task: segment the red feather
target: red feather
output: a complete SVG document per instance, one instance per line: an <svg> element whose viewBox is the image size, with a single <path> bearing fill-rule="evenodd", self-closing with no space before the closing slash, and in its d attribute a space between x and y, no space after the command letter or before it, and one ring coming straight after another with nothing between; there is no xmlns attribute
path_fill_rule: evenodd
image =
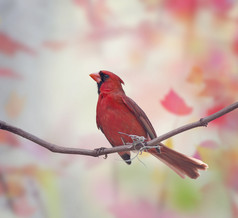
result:
<svg viewBox="0 0 238 218"><path fill-rule="evenodd" d="M127 135L133 135L142 136L148 139L156 138L156 133L150 121L144 112L133 100L126 96L121 84L124 83L118 76L108 71L101 71L98 73L89 75L98 83L98 89L99 97L97 105L97 115L96 119L98 128L102 131L112 146L119 146L125 143L132 143L132 139ZM205 170L208 166L200 160L187 156L171 149L160 143L161 148L161 152L155 149L150 149L148 152L159 159L167 165L183 178L187 175L191 178L197 178L199 174L198 170ZM130 152L119 152L119 155L129 164L131 163L130 156Z"/></svg>

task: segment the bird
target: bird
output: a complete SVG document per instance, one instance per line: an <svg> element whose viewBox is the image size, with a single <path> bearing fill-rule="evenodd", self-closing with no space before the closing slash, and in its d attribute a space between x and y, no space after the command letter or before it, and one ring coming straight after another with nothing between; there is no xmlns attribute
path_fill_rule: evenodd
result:
<svg viewBox="0 0 238 218"><path fill-rule="evenodd" d="M91 73L90 77L97 82L98 96L98 100L96 110L96 122L98 129L100 129L112 146L120 146L129 143L133 143L132 136L144 137L147 141L156 138L157 135L150 121L144 111L130 98L126 95L123 89L124 82L118 75L106 70L102 70L97 73ZM193 179L197 179L200 175L199 170L206 170L209 166L200 160L186 155L176 151L168 147L161 143L157 144L159 149L152 148L146 150L151 154L160 160L177 173L180 177L184 178L187 176ZM129 165L131 164L131 158L130 151L117 152L125 162Z"/></svg>

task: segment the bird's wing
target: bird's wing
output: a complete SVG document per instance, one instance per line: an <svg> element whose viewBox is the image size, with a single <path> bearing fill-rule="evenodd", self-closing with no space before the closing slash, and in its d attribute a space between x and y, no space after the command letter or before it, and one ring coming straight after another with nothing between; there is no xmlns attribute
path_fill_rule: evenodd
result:
<svg viewBox="0 0 238 218"><path fill-rule="evenodd" d="M125 104L136 117L139 121L148 134L151 139L156 138L156 133L152 125L144 111L130 98L125 95L121 97L123 98L122 99Z"/></svg>
<svg viewBox="0 0 238 218"><path fill-rule="evenodd" d="M98 116L97 114L96 116L96 120L97 128L101 130L103 133L102 128L99 117Z"/></svg>
<svg viewBox="0 0 238 218"><path fill-rule="evenodd" d="M97 107L96 120L97 128L103 132L104 134L102 127L99 115L98 110L98 109Z"/></svg>

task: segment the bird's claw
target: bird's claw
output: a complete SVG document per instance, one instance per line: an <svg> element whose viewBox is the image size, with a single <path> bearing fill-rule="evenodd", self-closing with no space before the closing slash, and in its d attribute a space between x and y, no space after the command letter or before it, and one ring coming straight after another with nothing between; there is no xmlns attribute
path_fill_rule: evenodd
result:
<svg viewBox="0 0 238 218"><path fill-rule="evenodd" d="M98 156L102 154L101 153L107 148L103 147L98 148L94 149L96 152L97 157ZM105 156L102 158L106 159L108 156L106 153Z"/></svg>

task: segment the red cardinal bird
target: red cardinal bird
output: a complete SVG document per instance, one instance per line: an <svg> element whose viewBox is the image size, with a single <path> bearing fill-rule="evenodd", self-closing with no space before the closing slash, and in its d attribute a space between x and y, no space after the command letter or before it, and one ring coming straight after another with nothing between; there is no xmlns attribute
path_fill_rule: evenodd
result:
<svg viewBox="0 0 238 218"><path fill-rule="evenodd" d="M143 136L147 139L152 139L157 137L153 126L144 112L133 100L126 96L122 86L125 83L119 77L111 72L103 70L97 73L89 75L97 82L99 96L97 106L97 113L96 118L97 126L104 134L112 146L119 146L125 143L133 143L132 139L129 135ZM183 178L187 175L189 177L194 179L199 176L198 170L205 170L208 166L200 160L187 156L171 149L160 143L160 149L150 149L147 151L167 165ZM119 152L119 154L127 164L131 164L130 156L130 152Z"/></svg>

